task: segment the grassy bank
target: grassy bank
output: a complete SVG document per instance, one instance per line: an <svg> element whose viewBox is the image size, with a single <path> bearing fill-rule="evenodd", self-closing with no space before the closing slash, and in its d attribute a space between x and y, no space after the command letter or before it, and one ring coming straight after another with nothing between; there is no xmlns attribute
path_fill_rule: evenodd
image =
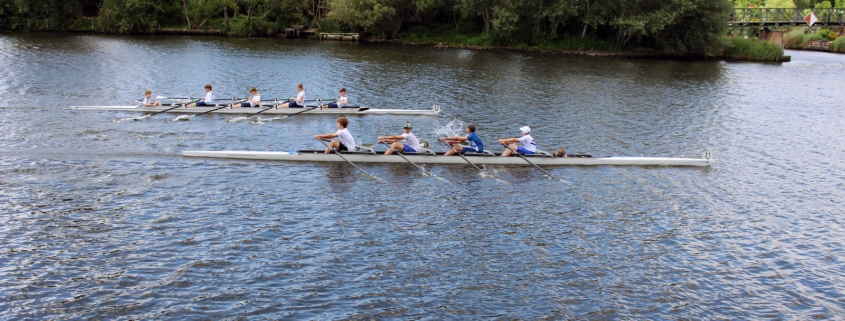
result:
<svg viewBox="0 0 845 321"><path fill-rule="evenodd" d="M444 30L413 28L407 32L400 34L400 43L419 45L431 45L448 48L503 49L549 51L570 54L582 54L600 56L644 57L667 58L690 58L690 56L666 54L659 50L652 48L623 48L614 42L568 35L542 37L532 43L495 43L492 38L481 35L469 36L457 33L453 30ZM736 37L723 37L720 42L721 49L716 51L715 58L725 58L735 60L758 61L783 61L783 49L778 45L769 41L760 41ZM702 59L706 56L697 56Z"/></svg>
<svg viewBox="0 0 845 321"><path fill-rule="evenodd" d="M527 50L589 51L619 51L623 49L614 42L602 40L591 37L582 38L577 36L568 35L557 35L553 36L545 35L534 37L532 42L514 41L508 41L504 39L497 39L491 36L486 36L482 34L468 35L457 32L453 29L424 27L415 26L399 35L399 41L408 44L437 45L455 47L496 48Z"/></svg>
<svg viewBox="0 0 845 321"><path fill-rule="evenodd" d="M784 35L784 44L786 48L793 49L807 49L808 43L811 41L830 41L830 51L833 52L845 53L845 36L840 36L836 33L828 29L821 29L814 33L805 33L803 28L792 28L789 32Z"/></svg>
<svg viewBox="0 0 845 321"><path fill-rule="evenodd" d="M725 58L740 60L757 61L781 61L784 53L783 49L776 43L769 41L758 41L755 39L749 39L738 37L726 37L723 50L719 56Z"/></svg>

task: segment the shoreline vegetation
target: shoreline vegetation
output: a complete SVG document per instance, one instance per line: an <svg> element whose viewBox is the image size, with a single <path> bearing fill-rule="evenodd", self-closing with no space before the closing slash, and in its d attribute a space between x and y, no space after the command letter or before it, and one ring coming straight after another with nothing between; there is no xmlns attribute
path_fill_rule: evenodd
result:
<svg viewBox="0 0 845 321"><path fill-rule="evenodd" d="M180 0L64 0L61 6L50 5L52 0L0 1L0 31L63 31L114 34L181 34L244 37L277 37L287 28L297 26L309 27L318 32L359 32L363 41L433 46L439 48L451 48L537 51L576 55L620 57L643 57L677 59L697 59L720 58L757 61L784 61L783 50L772 42L728 36L728 18L734 7L753 0L685 0L683 6L672 0L529 0L523 1L501 0Z"/></svg>

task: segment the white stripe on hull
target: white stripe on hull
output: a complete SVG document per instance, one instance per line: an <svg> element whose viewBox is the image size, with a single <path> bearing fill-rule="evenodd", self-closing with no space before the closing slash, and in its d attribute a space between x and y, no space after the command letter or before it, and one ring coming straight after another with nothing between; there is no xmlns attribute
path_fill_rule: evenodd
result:
<svg viewBox="0 0 845 321"><path fill-rule="evenodd" d="M402 109L372 109L360 110L360 108L321 108L323 109L310 110L302 114L387 114L410 115L435 115L440 112L439 108L424 110ZM72 106L68 109L75 110L123 111L154 112L165 110L174 106L154 107L124 106ZM251 114L262 110L267 107L236 107L234 108L224 108L211 112L211 114ZM196 114L205 112L216 107L193 107L177 108L167 111L167 113ZM276 109L272 109L262 112L261 115L269 115L290 114L301 112L307 108L280 108Z"/></svg>
<svg viewBox="0 0 845 321"><path fill-rule="evenodd" d="M610 156L606 157L569 157L565 158L555 157L530 157L530 161L537 165L548 165L552 166L569 165L650 165L673 166L705 166L715 163L716 159L692 158L635 157L625 157ZM198 157L290 161L313 162L345 162L337 154L285 152L235 151L182 151L183 156ZM397 155L367 154L342 154L345 158L354 163L408 163L403 158ZM475 165L522 165L531 166L526 161L519 157L479 156L468 156L467 159ZM409 160L418 164L467 164L460 156L406 155Z"/></svg>

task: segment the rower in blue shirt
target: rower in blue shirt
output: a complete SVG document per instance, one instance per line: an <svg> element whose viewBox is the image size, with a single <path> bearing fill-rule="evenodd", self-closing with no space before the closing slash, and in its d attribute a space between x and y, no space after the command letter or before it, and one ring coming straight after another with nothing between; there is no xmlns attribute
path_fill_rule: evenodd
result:
<svg viewBox="0 0 845 321"><path fill-rule="evenodd" d="M476 153L483 153L483 141L475 134L476 128L473 124L468 124L466 127L466 131L467 135L464 137L457 136L453 137L443 137L439 139L442 141L446 141L452 148L443 155L448 156L454 155L457 153L465 153L469 152ZM468 141L470 145L468 146L463 146L458 143Z"/></svg>

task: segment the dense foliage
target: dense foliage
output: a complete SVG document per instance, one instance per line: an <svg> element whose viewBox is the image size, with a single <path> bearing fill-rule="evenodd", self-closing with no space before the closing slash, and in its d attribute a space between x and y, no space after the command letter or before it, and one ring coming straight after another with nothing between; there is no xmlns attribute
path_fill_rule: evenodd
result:
<svg viewBox="0 0 845 321"><path fill-rule="evenodd" d="M736 37L729 37L725 39L727 43L721 56L741 60L770 61L780 61L783 56L784 50L777 44L770 41L758 41L755 39L748 39Z"/></svg>
<svg viewBox="0 0 845 321"><path fill-rule="evenodd" d="M0 30L87 30L111 33L154 33L163 28L216 29L225 34L237 36L263 36L274 35L284 28L304 24L323 30L361 32L366 38L397 39L413 42L445 42L468 45L577 49L622 50L637 47L649 47L676 54L711 54L726 44L721 38L727 27L725 22L733 7L764 6L832 7L845 4L844 0L432 0L0 0Z"/></svg>

